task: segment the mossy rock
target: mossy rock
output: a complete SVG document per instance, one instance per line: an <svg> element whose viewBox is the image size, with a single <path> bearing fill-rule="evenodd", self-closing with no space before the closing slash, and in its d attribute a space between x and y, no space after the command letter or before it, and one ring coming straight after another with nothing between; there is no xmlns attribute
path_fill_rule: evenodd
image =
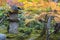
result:
<svg viewBox="0 0 60 40"><path fill-rule="evenodd" d="M18 35L14 34L7 34L7 38L11 39L9 38L14 38Z"/></svg>

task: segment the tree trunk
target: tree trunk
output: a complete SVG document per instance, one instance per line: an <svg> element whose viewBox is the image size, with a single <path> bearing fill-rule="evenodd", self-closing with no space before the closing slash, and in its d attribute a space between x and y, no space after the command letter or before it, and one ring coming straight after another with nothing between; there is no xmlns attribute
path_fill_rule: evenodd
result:
<svg viewBox="0 0 60 40"><path fill-rule="evenodd" d="M58 0L54 0L54 2L58 2Z"/></svg>
<svg viewBox="0 0 60 40"><path fill-rule="evenodd" d="M49 2L53 1L54 2L58 2L58 0L48 0Z"/></svg>
<svg viewBox="0 0 60 40"><path fill-rule="evenodd" d="M49 40L50 31L48 30L50 30L50 26L52 18L52 17L51 15L48 19L46 30L47 32L46 40Z"/></svg>

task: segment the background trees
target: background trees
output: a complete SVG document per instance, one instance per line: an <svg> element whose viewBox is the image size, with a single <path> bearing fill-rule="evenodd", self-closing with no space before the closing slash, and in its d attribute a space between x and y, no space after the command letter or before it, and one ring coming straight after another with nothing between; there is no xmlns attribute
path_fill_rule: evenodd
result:
<svg viewBox="0 0 60 40"><path fill-rule="evenodd" d="M16 40L18 39L19 40L19 39L23 40L27 39L26 40L34 39L38 40L36 39L41 40L45 40L46 39L46 33L48 32L45 32L46 28L44 27L48 25L46 24L50 24L48 26L50 25L49 32L50 32L49 36L50 40L58 40L59 38L59 31L58 34L55 35L54 32L54 30L56 30L56 28L58 28L59 30L60 27L58 27L55 26L55 29L54 27L55 24L59 22L60 22L60 4L59 0L5 0L7 1L3 1L2 3L6 5L2 5L0 7L1 11L0 9L0 19L4 18L3 17L3 13L5 17L6 15L7 19L6 17L5 20L0 24L1 28L1 32L2 31L2 26L3 24L5 29L3 29L3 32L0 33L4 33L7 34L8 39L9 38L15 39L16 37ZM7 28L9 25L8 18L9 20L9 14L7 12L11 11L12 12L11 8L9 4L14 5L15 5L19 8L24 9L22 10L18 10L18 15L19 23L18 21L19 25L18 30L18 34L16 35L12 34L8 34L7 32ZM51 20L52 21L48 23L48 21L49 17L49 16L53 16L54 18L55 19ZM39 36L44 35L42 37ZM59 2L56 2L57 1ZM7 4L5 4L5 3L6 3ZM2 9L3 9L3 10L2 11ZM13 15L13 17L14 17L14 16ZM12 25L12 24L11 23L11 25ZM12 28L11 27L11 29L12 29ZM14 29L14 31L15 31L15 30ZM41 33L42 33L42 34L41 35ZM53 36L52 37L52 35L53 35ZM21 37L22 37L22 38L21 39ZM44 33L45 33L45 34L44 34Z"/></svg>

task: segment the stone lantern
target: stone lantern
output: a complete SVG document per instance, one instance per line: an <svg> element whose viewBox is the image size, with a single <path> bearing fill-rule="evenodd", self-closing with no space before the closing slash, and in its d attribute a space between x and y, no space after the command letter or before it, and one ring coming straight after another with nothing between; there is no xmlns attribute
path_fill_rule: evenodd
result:
<svg viewBox="0 0 60 40"><path fill-rule="evenodd" d="M11 5L12 13L11 11L7 14L9 14L9 28L8 32L13 34L18 33L18 25L19 27L18 20L19 22L18 17L18 7L14 5L12 7Z"/></svg>

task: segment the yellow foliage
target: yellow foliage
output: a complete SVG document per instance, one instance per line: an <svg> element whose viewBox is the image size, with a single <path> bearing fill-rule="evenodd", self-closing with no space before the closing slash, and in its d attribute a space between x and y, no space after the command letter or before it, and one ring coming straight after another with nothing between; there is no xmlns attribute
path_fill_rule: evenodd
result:
<svg viewBox="0 0 60 40"><path fill-rule="evenodd" d="M25 21L25 25L26 24L34 20L35 19L26 19Z"/></svg>
<svg viewBox="0 0 60 40"><path fill-rule="evenodd" d="M32 0L32 2L30 2L27 0L18 0L18 2L23 2L24 6L23 5L24 9L25 9L38 10L36 9L40 10L40 9L44 11L46 11L44 10L48 7L51 7L52 10L57 10L57 13L60 14L60 7L56 5L58 4L56 2L52 2L52 0L48 0L48 2L43 0ZM38 17L39 19L42 18L43 19L47 13L46 12L42 12L39 16L36 15L32 18L34 18ZM26 19L25 22L27 23L31 21L32 20L34 19ZM55 16L54 12L49 12L52 14L48 14L54 16ZM31 14L27 13L29 14L25 14L25 16L29 16ZM57 19L56 17L55 20ZM15 2L17 2L16 0ZM59 18L58 20L60 20ZM36 3L36 1L37 1L37 2Z"/></svg>
<svg viewBox="0 0 60 40"><path fill-rule="evenodd" d="M57 11L60 11L60 7L58 5L56 8Z"/></svg>
<svg viewBox="0 0 60 40"><path fill-rule="evenodd" d="M23 2L27 0L25 0L16 0L19 2Z"/></svg>
<svg viewBox="0 0 60 40"><path fill-rule="evenodd" d="M6 0L0 0L0 6L4 6L6 4Z"/></svg>
<svg viewBox="0 0 60 40"><path fill-rule="evenodd" d="M32 4L35 8L38 4L36 2L32 2Z"/></svg>
<svg viewBox="0 0 60 40"><path fill-rule="evenodd" d="M51 10L55 10L57 6L57 3L53 2L49 2L49 6L53 9Z"/></svg>
<svg viewBox="0 0 60 40"><path fill-rule="evenodd" d="M39 2L40 4L45 2L43 1L45 0L40 0Z"/></svg>
<svg viewBox="0 0 60 40"><path fill-rule="evenodd" d="M49 7L49 2L44 2L44 6L46 7Z"/></svg>

